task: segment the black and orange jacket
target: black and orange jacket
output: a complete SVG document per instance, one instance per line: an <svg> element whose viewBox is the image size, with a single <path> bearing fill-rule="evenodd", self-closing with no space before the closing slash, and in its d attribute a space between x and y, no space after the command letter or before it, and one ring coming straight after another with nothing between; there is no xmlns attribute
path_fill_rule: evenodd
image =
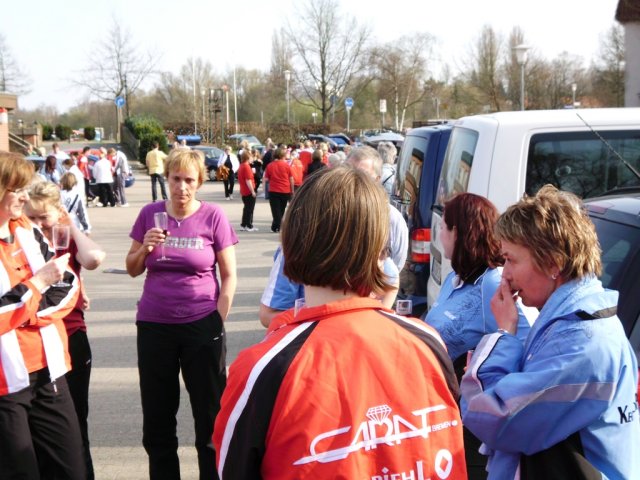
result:
<svg viewBox="0 0 640 480"><path fill-rule="evenodd" d="M63 278L72 286L66 287L49 287L42 292L35 288L30 280L38 269L55 254L42 232L31 224L25 216L15 220L11 220L9 226L13 239L12 243L0 240L0 395L5 395L29 386L29 373L48 367L53 380L64 374L70 367L67 345L67 339L63 319L75 306L79 291L77 278L69 267Z"/></svg>
<svg viewBox="0 0 640 480"><path fill-rule="evenodd" d="M232 365L213 435L220 478L237 480L261 478L268 479L346 478L350 479L393 478L466 478L461 421L457 404L458 386L451 362L437 332L423 323L399 316L381 307L379 301L366 298L355 298L302 309L294 319L291 309L278 317L279 328L269 333L264 341L243 351Z"/></svg>

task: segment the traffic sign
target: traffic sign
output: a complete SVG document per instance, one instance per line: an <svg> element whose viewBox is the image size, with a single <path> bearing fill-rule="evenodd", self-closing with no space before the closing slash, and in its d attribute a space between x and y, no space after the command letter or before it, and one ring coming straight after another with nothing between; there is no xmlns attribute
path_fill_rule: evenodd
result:
<svg viewBox="0 0 640 480"><path fill-rule="evenodd" d="M347 97L344 102L345 106L347 109L351 109L353 107L354 103L353 99L351 97Z"/></svg>
<svg viewBox="0 0 640 480"><path fill-rule="evenodd" d="M125 102L125 98L121 96L119 96L115 98L115 103L118 108L122 108L124 106Z"/></svg>
<svg viewBox="0 0 640 480"><path fill-rule="evenodd" d="M387 109L387 104L386 99L380 99L379 104L380 102L380 109L379 107L380 113L386 113Z"/></svg>

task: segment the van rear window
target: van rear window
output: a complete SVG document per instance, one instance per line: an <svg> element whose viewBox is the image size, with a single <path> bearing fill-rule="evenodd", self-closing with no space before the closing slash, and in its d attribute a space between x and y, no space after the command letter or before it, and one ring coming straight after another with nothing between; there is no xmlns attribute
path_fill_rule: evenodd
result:
<svg viewBox="0 0 640 480"><path fill-rule="evenodd" d="M453 196L453 195L467 191L468 182L478 140L478 132L468 129L457 127L452 130L441 173L436 202L439 205L444 205L445 201Z"/></svg>
<svg viewBox="0 0 640 480"><path fill-rule="evenodd" d="M627 187L640 186L640 181L608 147L592 132L563 132L538 134L532 136L529 148L525 192L533 196L544 184L552 184L563 190L570 191L583 198L595 197L612 190ZM637 170L640 170L640 131L600 131L599 134L629 163Z"/></svg>

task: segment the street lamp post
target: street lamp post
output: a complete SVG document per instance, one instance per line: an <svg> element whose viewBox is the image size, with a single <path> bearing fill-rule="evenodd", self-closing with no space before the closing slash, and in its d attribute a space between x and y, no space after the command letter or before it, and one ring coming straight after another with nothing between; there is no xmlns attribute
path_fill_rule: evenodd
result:
<svg viewBox="0 0 640 480"><path fill-rule="evenodd" d="M18 119L17 121L19 128L20 126L21 132L21 138L24 142L24 122L22 119Z"/></svg>
<svg viewBox="0 0 640 480"><path fill-rule="evenodd" d="M289 70L285 70L284 75L286 83L286 94L287 116L287 123L290 123L290 105L289 88L289 84L291 76L291 71Z"/></svg>
<svg viewBox="0 0 640 480"><path fill-rule="evenodd" d="M521 44L513 48L515 52L517 64L520 66L520 100L521 110L525 110L525 97L524 76L524 72L525 64L527 60L527 53L530 47L524 44Z"/></svg>
<svg viewBox="0 0 640 480"><path fill-rule="evenodd" d="M575 82L571 84L572 96L572 107L575 108L576 106L576 100L577 82L576 84Z"/></svg>

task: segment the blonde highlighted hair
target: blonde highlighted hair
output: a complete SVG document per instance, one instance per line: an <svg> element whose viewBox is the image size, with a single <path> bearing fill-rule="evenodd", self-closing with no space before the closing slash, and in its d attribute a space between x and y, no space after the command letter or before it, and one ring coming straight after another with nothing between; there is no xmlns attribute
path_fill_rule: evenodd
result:
<svg viewBox="0 0 640 480"><path fill-rule="evenodd" d="M184 171L190 168L194 168L198 174L198 186L201 186L205 180L205 170L204 157L203 153L197 150L185 149L173 149L165 161L165 170L164 174L168 178L171 171Z"/></svg>
<svg viewBox="0 0 640 480"><path fill-rule="evenodd" d="M499 239L523 246L529 250L536 265L542 273L546 273L554 267L559 269L562 277L567 280L581 278L589 274L600 275L602 267L601 260L601 251L595 228L583 207L580 199L572 193L561 191L551 185L545 185L533 197L526 197L510 207L498 218L496 232Z"/></svg>

